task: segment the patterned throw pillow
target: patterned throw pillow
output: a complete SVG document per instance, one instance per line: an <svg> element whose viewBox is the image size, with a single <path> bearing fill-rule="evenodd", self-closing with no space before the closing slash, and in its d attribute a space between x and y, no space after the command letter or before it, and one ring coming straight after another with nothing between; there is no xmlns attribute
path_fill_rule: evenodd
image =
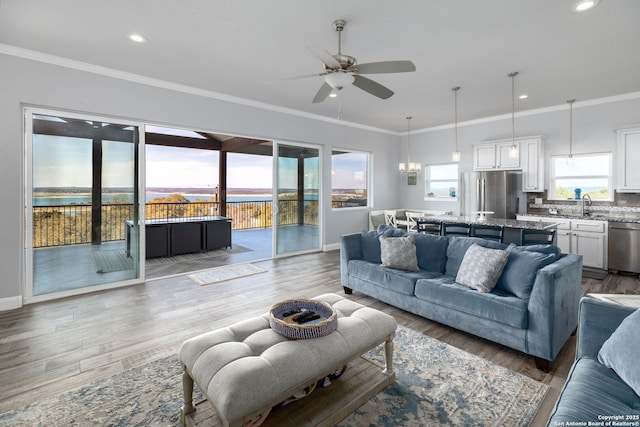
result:
<svg viewBox="0 0 640 427"><path fill-rule="evenodd" d="M414 237L410 235L405 237L387 237L383 235L379 237L381 250L381 266L395 269L411 271L419 271L417 263L416 247Z"/></svg>
<svg viewBox="0 0 640 427"><path fill-rule="evenodd" d="M485 293L491 292L495 286L507 262L509 254L505 250L485 248L474 243L469 248L465 254L456 277L456 282Z"/></svg>

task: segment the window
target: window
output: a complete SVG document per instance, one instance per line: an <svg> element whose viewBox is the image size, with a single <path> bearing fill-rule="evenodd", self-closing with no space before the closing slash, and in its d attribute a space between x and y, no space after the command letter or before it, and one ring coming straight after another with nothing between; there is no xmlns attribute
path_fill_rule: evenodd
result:
<svg viewBox="0 0 640 427"><path fill-rule="evenodd" d="M458 163L451 163L447 164L426 165L425 174L425 200L436 198L438 199L457 200L458 192Z"/></svg>
<svg viewBox="0 0 640 427"><path fill-rule="evenodd" d="M368 206L369 157L369 153L343 150L332 150L332 208L342 208L364 206Z"/></svg>
<svg viewBox="0 0 640 427"><path fill-rule="evenodd" d="M571 159L566 155L551 157L551 164L549 198L553 200L560 200L575 199L576 189L580 189L580 195L588 194L593 200L613 201L612 158L612 153L575 154Z"/></svg>

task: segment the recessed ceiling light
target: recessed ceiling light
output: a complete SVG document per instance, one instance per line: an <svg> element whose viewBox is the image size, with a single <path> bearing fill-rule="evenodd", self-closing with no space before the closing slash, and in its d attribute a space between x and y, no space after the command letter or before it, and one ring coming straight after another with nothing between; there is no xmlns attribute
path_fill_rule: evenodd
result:
<svg viewBox="0 0 640 427"><path fill-rule="evenodd" d="M143 36L139 34L135 33L131 33L133 34L129 34L128 38L133 41L139 43L143 43L147 41L147 39Z"/></svg>
<svg viewBox="0 0 640 427"><path fill-rule="evenodd" d="M523 100L528 98L528 95L526 94L521 94L523 95L519 95L519 99Z"/></svg>
<svg viewBox="0 0 640 427"><path fill-rule="evenodd" d="M572 10L574 12L582 12L593 9L594 8L599 4L600 0L580 0L573 3Z"/></svg>
<svg viewBox="0 0 640 427"><path fill-rule="evenodd" d="M333 92L329 94L330 99L331 98L333 98L337 97L337 93Z"/></svg>

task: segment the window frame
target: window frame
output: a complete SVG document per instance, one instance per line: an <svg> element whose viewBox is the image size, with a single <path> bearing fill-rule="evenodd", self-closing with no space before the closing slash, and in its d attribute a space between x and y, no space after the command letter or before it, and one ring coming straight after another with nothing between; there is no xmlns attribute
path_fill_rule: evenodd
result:
<svg viewBox="0 0 640 427"><path fill-rule="evenodd" d="M371 152L367 151L352 149L337 147L332 147L330 152L331 156L331 174L330 193L331 209L334 211L338 211L358 209L368 210L372 205L372 190L373 184L372 173L373 155ZM366 195L366 205L346 206L335 207L333 202L334 190L334 169L333 160L334 152L360 154L365 156L366 164L366 168L364 171L365 176L364 179Z"/></svg>
<svg viewBox="0 0 640 427"><path fill-rule="evenodd" d="M459 200L460 176L459 162L447 162L443 163L425 164L424 171L424 200L427 201L456 202ZM436 179L438 180L431 179L432 169L434 167L442 167L444 166L455 166L456 168L455 176L456 186L456 195L453 197L433 196L429 196L432 182L448 182L454 179Z"/></svg>
<svg viewBox="0 0 640 427"><path fill-rule="evenodd" d="M607 189L609 197L605 199L598 198L593 200L598 201L609 202L614 201L614 183L613 156L613 152L593 152L589 153L573 154L571 159L568 154L552 155L550 159L549 179L548 198L550 200L559 201L576 200L573 198L558 198L555 193L556 191L556 179L607 179ZM578 175L556 176L556 161L565 159L567 161L571 160L575 162L577 159L597 156L604 156L608 157L608 175Z"/></svg>

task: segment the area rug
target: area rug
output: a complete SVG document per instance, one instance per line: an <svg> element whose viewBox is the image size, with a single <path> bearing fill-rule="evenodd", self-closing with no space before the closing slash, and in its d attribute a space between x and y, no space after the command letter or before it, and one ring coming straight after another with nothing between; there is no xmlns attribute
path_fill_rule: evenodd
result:
<svg viewBox="0 0 640 427"><path fill-rule="evenodd" d="M205 252L201 252L177 255L168 257L155 257L146 260L146 266L153 266L184 262L202 260L235 254L243 253L252 251L253 250L240 245L233 245L232 248L223 248Z"/></svg>
<svg viewBox="0 0 640 427"><path fill-rule="evenodd" d="M340 423L341 427L364 426L524 426L528 425L547 391L546 385L404 327L399 327L395 340L394 365L397 377L397 383L385 389ZM179 414L182 403L181 367L177 356L169 356L150 363L0 415L0 425L27 426L179 426ZM378 362L382 362L382 346L367 353L366 357ZM197 393L193 397L198 400L203 398Z"/></svg>
<svg viewBox="0 0 640 427"><path fill-rule="evenodd" d="M187 277L196 283L201 286L220 282L257 274L266 272L267 270L261 267L248 263L243 264L238 264L213 268L187 275Z"/></svg>
<svg viewBox="0 0 640 427"><path fill-rule="evenodd" d="M91 252L97 273L105 273L128 270L133 270L133 259L128 257L124 249L98 249Z"/></svg>

